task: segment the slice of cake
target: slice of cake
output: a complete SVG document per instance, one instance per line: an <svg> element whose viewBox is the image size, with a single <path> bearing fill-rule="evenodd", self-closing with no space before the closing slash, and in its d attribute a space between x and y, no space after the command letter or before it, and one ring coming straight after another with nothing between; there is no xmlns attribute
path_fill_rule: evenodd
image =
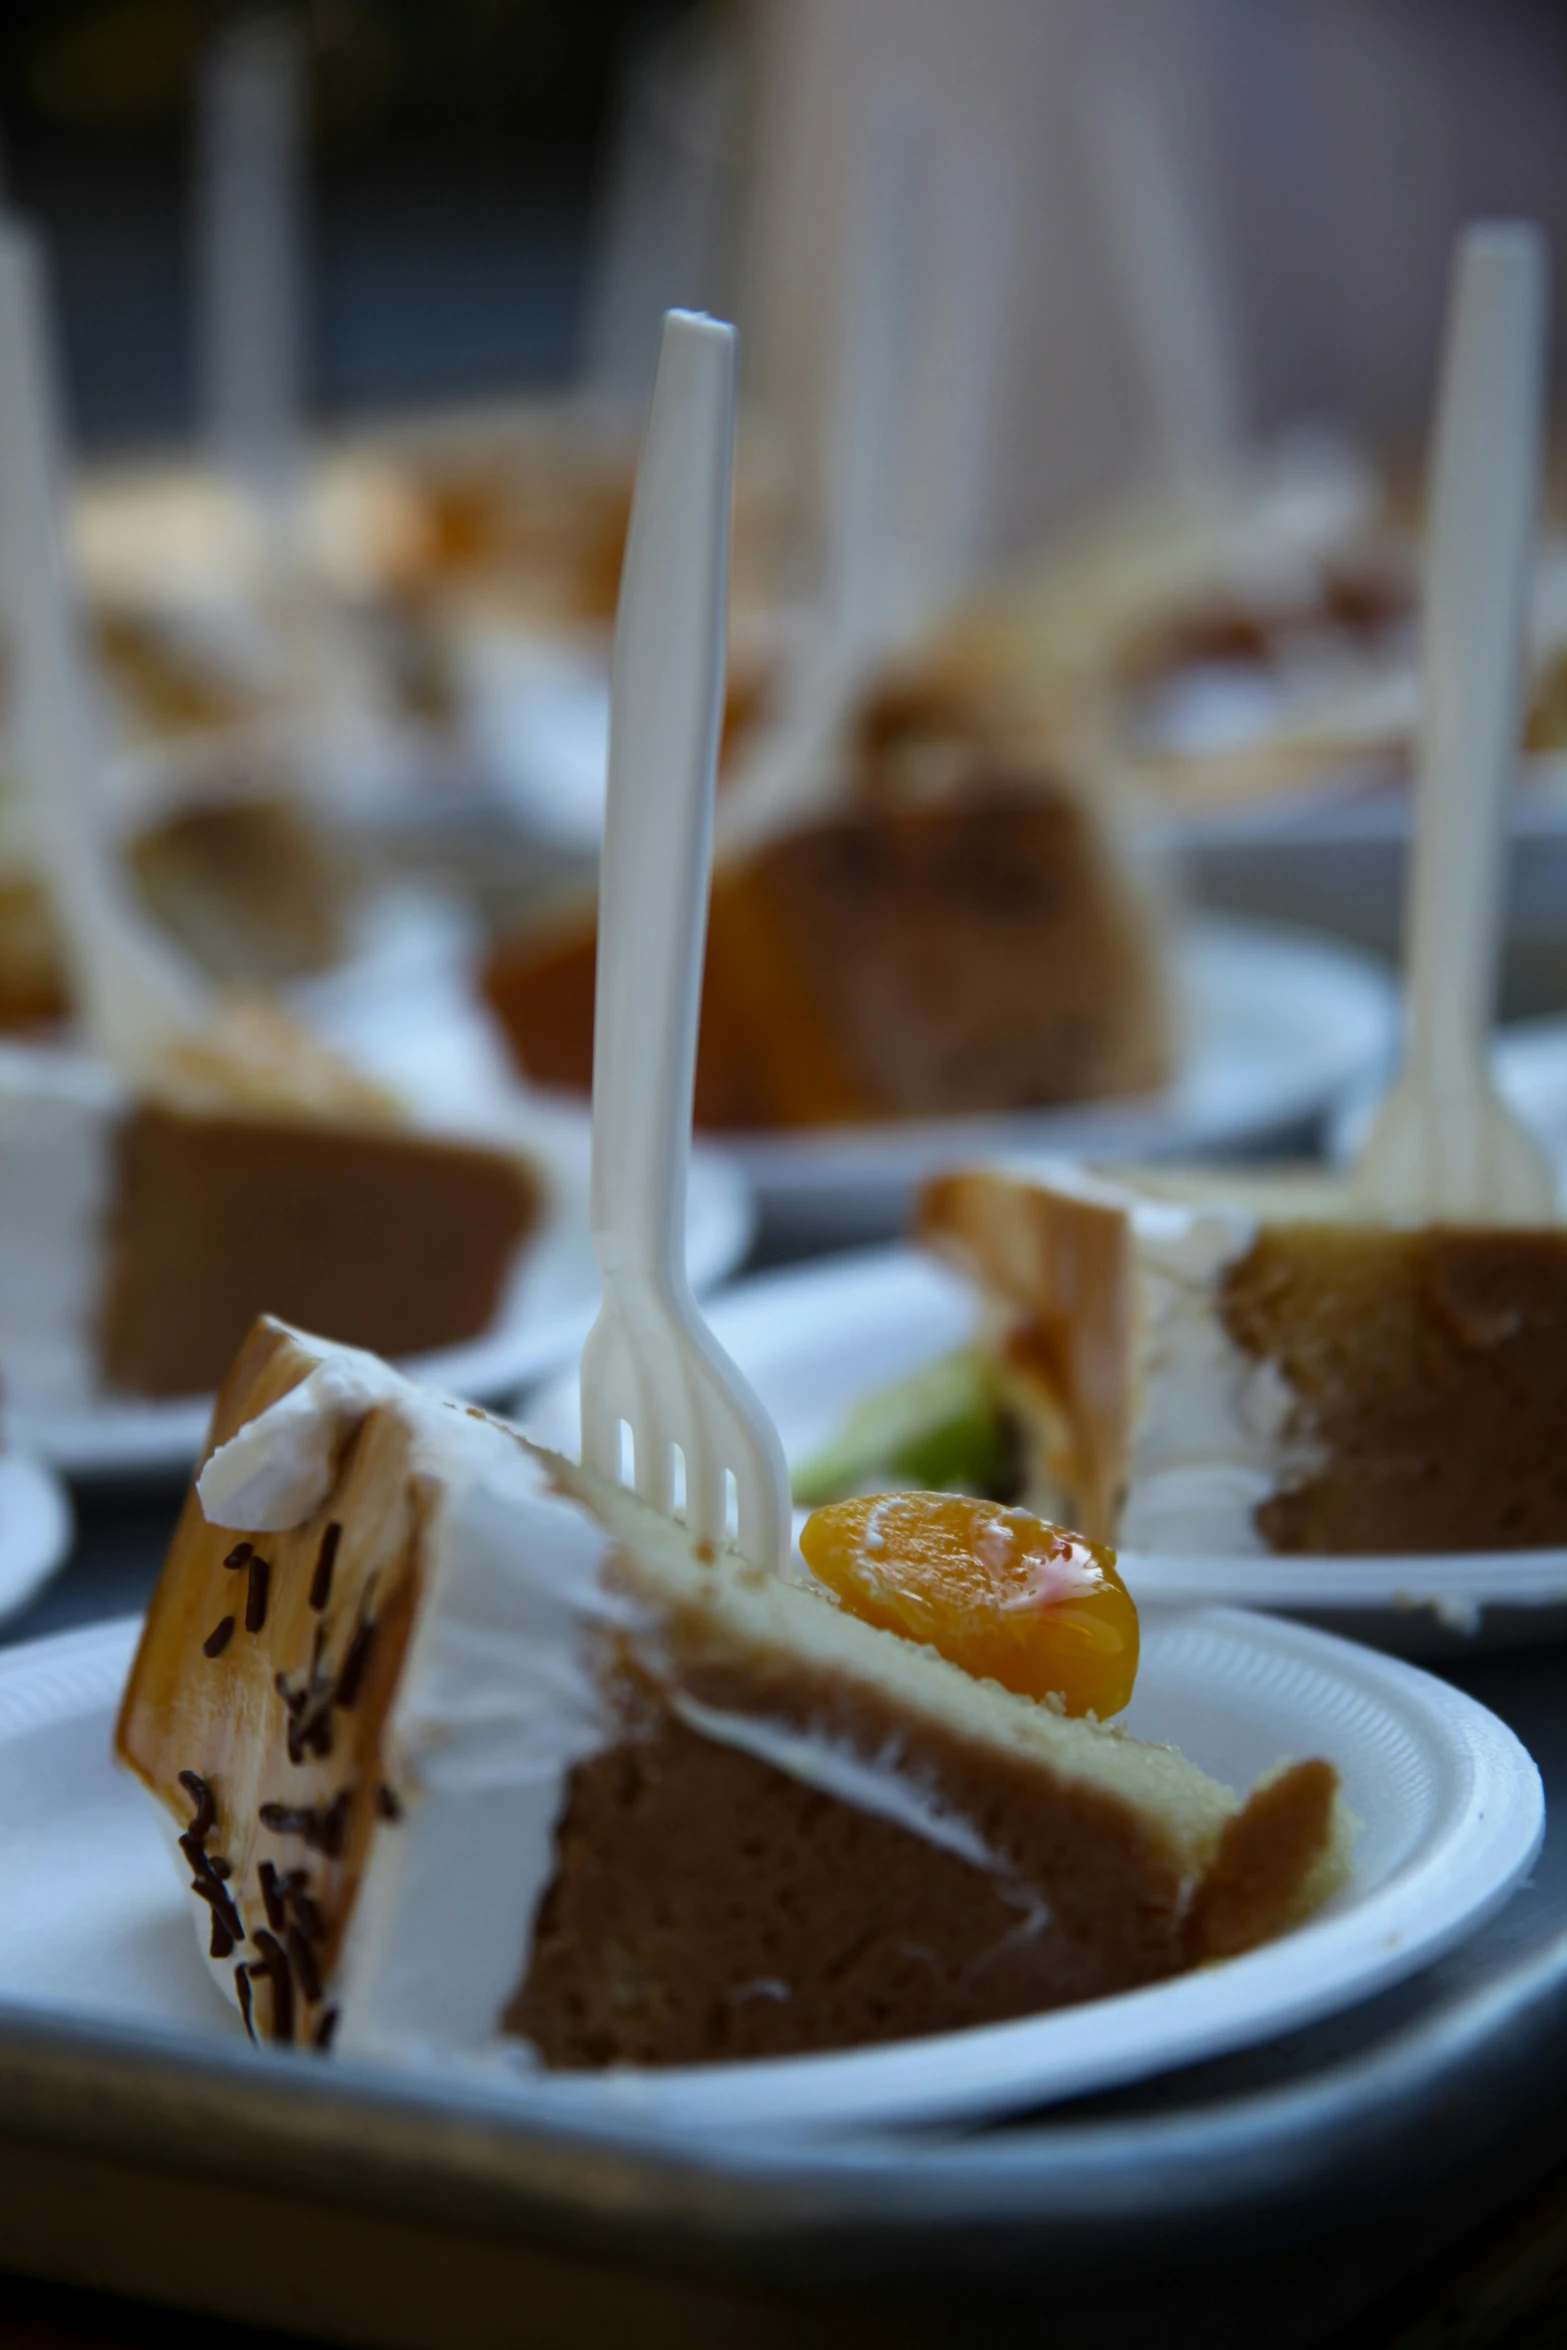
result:
<svg viewBox="0 0 1567 2350"><path fill-rule="evenodd" d="M696 1119L708 1128L749 1129L1019 1110L1149 1090L1168 1076L1172 1029L1158 913L1104 820L1063 769L1002 710L958 681L917 694L891 677L865 698L822 803L731 839L714 870L696 1085ZM592 910L584 905L523 935L493 957L484 984L522 1066L536 1081L584 1089L590 1078L595 943Z"/></svg>
<svg viewBox="0 0 1567 2350"><path fill-rule="evenodd" d="M289 1311L354 1342L403 1356L473 1339L493 1321L544 1205L540 1173L518 1150L421 1129L393 1102L272 1015L256 1009L228 1016L207 1040L171 1052L154 1081L136 1088L85 1054L0 1046L0 1374L12 1399L31 1406L76 1406L107 1390L156 1398L211 1393L259 1311Z"/></svg>
<svg viewBox="0 0 1567 2350"><path fill-rule="evenodd" d="M990 1305L986 1342L1028 1459L1022 1487L1095 1537L1135 1550L1367 1554L1478 1551L1567 1543L1567 1478L1559 1438L1567 1363L1567 1229L1412 1228L1359 1221L1348 1191L1324 1178L1104 1172L1039 1162L953 1174L928 1186L916 1218L917 1237L975 1278Z"/></svg>
<svg viewBox="0 0 1567 2350"><path fill-rule="evenodd" d="M151 1793L179 1853L214 1976L256 2037L405 2060L442 2052L568 2067L676 2063L844 2047L999 2019L1141 1985L1249 1947L1304 1916L1342 1877L1347 1831L1331 1767L1312 1761L1270 1775L1245 1804L1182 1757L975 1677L922 1644L928 1624L879 1629L815 1586L765 1577L478 1412L435 1398L370 1359L267 1323L252 1332L220 1395L207 1462L183 1513L125 1693L116 1752ZM836 1586L890 1587L887 1520L831 1529L822 1560ZM1081 1545L1036 1527L1041 1571L1078 1589Z"/></svg>

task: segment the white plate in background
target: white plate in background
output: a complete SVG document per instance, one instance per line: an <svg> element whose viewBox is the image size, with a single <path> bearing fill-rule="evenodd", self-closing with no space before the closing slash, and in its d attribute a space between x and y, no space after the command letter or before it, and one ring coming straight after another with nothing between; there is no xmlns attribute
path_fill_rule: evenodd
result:
<svg viewBox="0 0 1567 2350"><path fill-rule="evenodd" d="M960 1276L933 1259L899 1244L769 1273L737 1285L707 1307L712 1327L774 1418L791 1464L807 1460L838 1433L850 1409L863 1398L969 1341L979 1325L976 1294ZM1435 1631L1473 1635L1489 1613L1488 1645L1562 1636L1555 1610L1567 1608L1567 1549L1366 1557L1119 1552L1120 1567L1139 1605L1163 1607L1225 1605L1287 1610L1353 1619L1356 1635L1408 1652L1443 1646ZM541 1441L574 1455L580 1442L575 1378L555 1381L529 1401L524 1424Z"/></svg>
<svg viewBox="0 0 1567 2350"><path fill-rule="evenodd" d="M887 1237L904 1228L917 1184L944 1167L1003 1154L1042 1150L1083 1157L1187 1157L1265 1144L1330 1115L1343 1092L1386 1063L1395 1032L1396 996L1385 966L1356 949L1307 933L1204 917L1185 926L1177 959L1188 1024L1183 1067L1164 1094L1132 1100L1100 1101L1011 1116L892 1122L870 1127L727 1134L722 1138L752 1180L767 1230L796 1243L827 1246Z"/></svg>
<svg viewBox="0 0 1567 2350"><path fill-rule="evenodd" d="M72 1544L74 1528L70 1501L55 1472L23 1451L0 1450L0 1623L22 1611L66 1560Z"/></svg>
<svg viewBox="0 0 1567 2350"><path fill-rule="evenodd" d="M1512 1732L1473 1700L1410 1666L1294 1624L1224 1610L1151 1623L1128 1726L1158 1741L1173 1741L1216 1777L1246 1786L1283 1754L1332 1759L1359 1825L1351 1882L1306 1926L1246 1956L1133 1992L1011 2022L841 2054L598 2075L546 2075L494 2061L457 2076L505 2088L521 2117L560 2121L619 2118L675 2128L839 2130L982 2118L1130 2083L1276 2037L1388 1989L1479 1929L1529 1869L1543 1832L1543 1795L1536 1767ZM0 1654L0 1875L9 1896L0 1917L0 2002L37 2011L190 2032L194 2038L242 2043L241 2027L200 1958L187 1898L146 1795L113 1769L109 1738L137 1627L122 1620Z"/></svg>

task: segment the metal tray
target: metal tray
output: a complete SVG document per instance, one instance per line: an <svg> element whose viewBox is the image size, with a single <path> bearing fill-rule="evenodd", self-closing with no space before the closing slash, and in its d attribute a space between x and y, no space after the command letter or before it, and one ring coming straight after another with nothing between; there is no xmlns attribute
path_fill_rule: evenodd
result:
<svg viewBox="0 0 1567 2350"><path fill-rule="evenodd" d="M1292 2347L1334 2340L1567 2156L1567 1839L1551 1830L1531 1883L1473 1943L1385 1998L1257 2051L991 2131L838 2141L671 2139L626 2126L566 2131L526 2124L484 2091L431 2089L341 2064L266 2058L0 2010L0 2265L239 2318L373 2344L610 2343L688 2340L697 2326L725 2340L923 2344L972 2333L1037 2345L1042 2324L1078 2318L1097 2345L1255 2342ZM11 1633L24 1637L137 1603L154 1573L171 1507L91 1498L73 1570ZM1550 1799L1567 1791L1567 1652L1545 1651L1455 1668L1454 1677L1514 1724L1540 1761Z"/></svg>

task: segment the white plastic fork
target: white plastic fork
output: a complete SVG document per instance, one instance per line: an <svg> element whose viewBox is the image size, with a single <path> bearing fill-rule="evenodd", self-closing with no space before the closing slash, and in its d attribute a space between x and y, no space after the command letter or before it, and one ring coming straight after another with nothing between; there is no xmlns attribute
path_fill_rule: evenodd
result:
<svg viewBox="0 0 1567 2350"><path fill-rule="evenodd" d="M622 1477L622 1424L630 1429L636 1492L669 1515L679 1502L676 1454L684 1457L684 1514L693 1538L716 1549L727 1541L756 1567L781 1572L790 1540L789 1485L781 1442L766 1412L706 1327L684 1270L686 1193L724 667L735 398L735 332L728 325L680 311L667 313L652 408L638 471L613 644L607 810L600 872L590 1220L604 1297L580 1361L583 1463L613 1481ZM736 1483L737 1523L729 1529L728 1477Z"/></svg>
<svg viewBox="0 0 1567 2350"><path fill-rule="evenodd" d="M170 1045L200 1030L209 1008L207 989L174 947L156 934L135 904L105 843L92 673L86 651L65 533L58 402L47 323L43 258L29 231L0 214L0 624L11 703L10 744L28 799L35 847L62 928L77 997L91 1042L105 1059L133 1078L154 1069Z"/></svg>
<svg viewBox="0 0 1567 2350"><path fill-rule="evenodd" d="M1406 931L1406 1040L1404 1064L1369 1134L1353 1179L1359 1199L1378 1214L1423 1221L1539 1224L1554 1219L1557 1189L1547 1157L1498 1093L1486 1052L1496 984L1508 796L1518 754L1524 641L1538 490L1547 296L1544 240L1528 223L1486 223L1468 229L1458 245L1448 306L1426 549L1424 720Z"/></svg>

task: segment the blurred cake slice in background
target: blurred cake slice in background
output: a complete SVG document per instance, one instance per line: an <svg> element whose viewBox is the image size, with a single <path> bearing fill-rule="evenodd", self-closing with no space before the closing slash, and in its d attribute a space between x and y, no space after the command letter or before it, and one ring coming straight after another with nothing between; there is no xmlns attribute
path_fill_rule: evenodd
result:
<svg viewBox="0 0 1567 2350"><path fill-rule="evenodd" d="M176 1531L123 1700L116 1753L152 1796L191 1889L191 1913L216 1981L255 2039L417 2064L440 2057L567 2069L688 2063L837 2049L1000 2020L1153 1983L1287 1931L1343 1881L1351 1827L1327 1761L1279 1766L1242 1801L1178 1753L1008 1690L838 1606L823 1585L766 1577L496 1422L409 1385L379 1364L267 1323L252 1333L222 1390L206 1464Z"/></svg>
<svg viewBox="0 0 1567 2350"><path fill-rule="evenodd" d="M1125 857L1107 809L1095 804L1022 711L962 670L891 671L863 695L845 729L801 778L794 804L749 823L740 783L715 865L698 1056L696 1119L708 1128L755 1129L1020 1110L1156 1089L1170 1074L1174 1025L1160 905L1147 877ZM592 910L584 905L540 921L494 952L484 988L530 1078L583 1090L590 1080L595 945Z"/></svg>
<svg viewBox="0 0 1567 2350"><path fill-rule="evenodd" d="M1325 1176L1089 1170L1043 1161L955 1173L928 1185L916 1219L917 1237L976 1281L989 1309L984 1349L1023 1456L1021 1490L1093 1537L1145 1552L1449 1553L1567 1544L1567 1484L1558 1432L1567 1398L1567 1230L1395 1225L1367 1221L1344 1185Z"/></svg>
<svg viewBox="0 0 1567 2350"><path fill-rule="evenodd" d="M107 1393L161 1398L210 1392L259 1311L291 1312L354 1342L409 1356L476 1338L495 1320L545 1204L541 1175L520 1151L427 1128L280 1017L260 1006L224 1012L206 1034L174 1048L148 1079L134 1084L85 1054L14 1045L0 1048L0 1374L15 1401L36 1408L78 1406Z"/></svg>

